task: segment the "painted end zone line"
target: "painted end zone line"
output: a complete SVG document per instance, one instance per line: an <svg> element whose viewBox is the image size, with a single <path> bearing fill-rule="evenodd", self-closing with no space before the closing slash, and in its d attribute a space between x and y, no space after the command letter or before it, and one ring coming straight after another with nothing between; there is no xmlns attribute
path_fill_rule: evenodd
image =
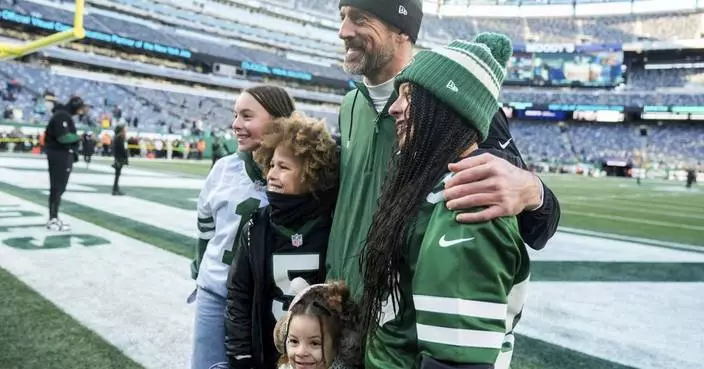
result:
<svg viewBox="0 0 704 369"><path fill-rule="evenodd" d="M132 220L136 221L196 239L197 237L196 222L197 214L195 209L190 211L165 205L155 202L128 196L117 197L106 194L66 192L63 196L65 200L111 214L123 216Z"/></svg>
<svg viewBox="0 0 704 369"><path fill-rule="evenodd" d="M699 246L679 243L636 237L619 235L617 234L605 233L587 230L565 227L558 227L558 231L567 233L597 237L622 241L626 241L667 248L704 253L704 246Z"/></svg>
<svg viewBox="0 0 704 369"><path fill-rule="evenodd" d="M193 305L188 305L185 300L195 285L190 276L188 259L65 214L62 218L71 223L72 232L50 232L45 229L46 211L43 207L0 191L0 265L82 324L96 333L147 369L187 368L192 342Z"/></svg>

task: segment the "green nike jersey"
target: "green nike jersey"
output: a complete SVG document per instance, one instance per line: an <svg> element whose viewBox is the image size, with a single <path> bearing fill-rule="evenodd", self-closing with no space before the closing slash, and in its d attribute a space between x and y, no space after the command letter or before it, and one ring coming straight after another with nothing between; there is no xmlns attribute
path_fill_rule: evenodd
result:
<svg viewBox="0 0 704 369"><path fill-rule="evenodd" d="M383 309L379 327L369 339L366 354L366 368L393 369L418 368L423 357L456 363L477 364L493 364L498 369L509 369L514 343L513 330L520 317L525 299L529 275L529 257L514 217L503 217L488 222L473 224L460 224L455 221L456 214L445 207L440 185L421 207L415 230L409 237L410 278L400 281L400 288L404 289L404 297L395 311L389 299Z"/></svg>

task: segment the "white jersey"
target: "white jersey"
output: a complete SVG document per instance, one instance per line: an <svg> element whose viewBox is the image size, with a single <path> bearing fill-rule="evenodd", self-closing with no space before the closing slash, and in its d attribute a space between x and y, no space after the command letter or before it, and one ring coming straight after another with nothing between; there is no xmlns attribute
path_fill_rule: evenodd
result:
<svg viewBox="0 0 704 369"><path fill-rule="evenodd" d="M197 254L192 271L198 286L211 292L226 297L227 293L226 283L231 263L234 257L234 245L244 223L241 218L247 219L259 208L267 206L268 202L263 181L256 179L259 174L255 172L251 155L237 153L218 160L210 172L200 193L197 206L199 238ZM199 262L201 255L203 259Z"/></svg>

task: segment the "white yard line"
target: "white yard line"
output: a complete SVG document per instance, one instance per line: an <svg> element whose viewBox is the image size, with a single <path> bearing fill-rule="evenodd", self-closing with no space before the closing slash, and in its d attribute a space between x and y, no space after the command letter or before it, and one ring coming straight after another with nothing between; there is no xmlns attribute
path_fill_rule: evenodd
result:
<svg viewBox="0 0 704 369"><path fill-rule="evenodd" d="M172 176L167 174L135 168L128 165L129 166L124 166L121 173L121 178L123 178L122 176L151 177L158 177L167 178ZM109 164L105 164L91 163L88 169L99 172L111 174L114 174L115 169ZM81 168L85 168L85 163L81 162L82 163L75 163Z"/></svg>
<svg viewBox="0 0 704 369"><path fill-rule="evenodd" d="M194 210L190 211L165 205L155 202L128 196L113 196L109 194L68 192L63 195L63 199L69 201L101 211L120 216L152 226L177 233L188 237L197 238L197 213L194 205Z"/></svg>
<svg viewBox="0 0 704 369"><path fill-rule="evenodd" d="M637 206L629 205L620 205L624 208L627 208L629 212L654 215L658 215L688 219L700 219L704 220L704 215L693 214L687 210L673 206L672 206L667 209L673 211L655 210L659 207L646 203L641 203ZM611 209L617 208L618 210L619 205L614 204L613 201L611 203L577 202L560 200L560 204L573 205L581 207L585 207L601 209L605 210L606 214ZM704 209L698 209L699 212L704 211ZM661 210L664 207L660 207Z"/></svg>
<svg viewBox="0 0 704 369"><path fill-rule="evenodd" d="M542 251L529 250L531 261L583 261L606 262L669 262L673 263L682 262L704 262L704 247L698 247L698 253L681 250L675 250L657 246L648 245L626 240L612 240L590 236L573 234L562 232L557 232Z"/></svg>
<svg viewBox="0 0 704 369"><path fill-rule="evenodd" d="M189 275L189 260L158 248L72 217L64 215L64 220L69 221L74 229L68 234L96 236L108 240L109 244L85 247L75 240L68 248L27 250L10 247L7 243L14 244L23 237L34 237L39 245L51 234L43 227L11 228L10 232L0 233L0 265L60 308L98 334L147 369L186 368L191 350L193 306L186 304L185 299L195 286ZM0 192L0 205L16 205L23 210L33 211L39 215L20 218L3 218L0 212L0 225L42 224L46 221L43 207Z"/></svg>
<svg viewBox="0 0 704 369"><path fill-rule="evenodd" d="M16 170L0 167L0 181L12 185L26 189L49 190L49 176L48 172L31 171L23 170ZM97 191L93 188L70 181L67 185L67 190L72 191Z"/></svg>
<svg viewBox="0 0 704 369"><path fill-rule="evenodd" d="M681 250L699 252L704 252L704 246L691 245L687 244L650 239L646 238L627 236L609 233L598 232L589 230L580 229L565 227L558 227L558 231L556 235L567 233L594 237L600 239L626 241L632 243L677 249Z"/></svg>
<svg viewBox="0 0 704 369"><path fill-rule="evenodd" d="M583 216L587 217L604 219L617 220L632 223L655 225L664 227L684 229L691 230L698 230L704 231L704 226L687 225L683 224L651 220L642 219L603 214L591 213L580 212L576 211L562 210L561 213L564 214L569 214Z"/></svg>
<svg viewBox="0 0 704 369"><path fill-rule="evenodd" d="M686 213L697 213L704 214L704 208L692 203L686 198L679 198L688 202L687 204L668 202L668 199L660 199L657 197L648 196L646 200L640 201L633 201L636 199L611 199L609 200L612 204L619 205L631 208L641 207L647 209L659 210Z"/></svg>
<svg viewBox="0 0 704 369"><path fill-rule="evenodd" d="M168 189L201 189L205 179L197 178L185 178L176 176L156 177L134 176L120 177L120 187L138 187L153 188L156 190L168 191ZM0 180L7 183L24 188L39 189L47 189L49 177L47 172L10 169L0 167ZM72 173L69 179L68 185L68 189L85 190L83 189L93 190L88 186L113 186L114 175L107 173L103 174L85 173Z"/></svg>
<svg viewBox="0 0 704 369"><path fill-rule="evenodd" d="M595 194L594 196L572 196L568 195L559 197L560 203L564 200L571 201L592 201L609 200L613 199L617 200L621 199L625 200L634 199L650 198L659 197L676 197L682 194L670 193L636 193L638 194L618 195L599 195Z"/></svg>
<svg viewBox="0 0 704 369"><path fill-rule="evenodd" d="M43 157L39 158L7 157L0 157L0 167L12 169L39 169L48 170L48 161ZM87 167L82 156L79 162L74 163L74 168L81 169L89 169L93 171L113 174L115 169L109 164L105 163L107 160L100 160L99 163L92 163ZM170 177L167 174L125 166L121 175L128 176L166 177Z"/></svg>

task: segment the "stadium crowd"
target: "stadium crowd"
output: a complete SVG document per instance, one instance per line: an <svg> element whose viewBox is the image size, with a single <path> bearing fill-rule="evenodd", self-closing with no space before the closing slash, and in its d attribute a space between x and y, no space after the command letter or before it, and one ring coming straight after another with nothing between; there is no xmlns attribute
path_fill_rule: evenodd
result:
<svg viewBox="0 0 704 369"><path fill-rule="evenodd" d="M0 64L0 77L6 82L3 91L5 98L1 103L5 120L41 124L49 118L43 104L43 95L49 85L60 101L74 95L86 96L86 101L91 107L88 116L82 118L82 123L94 130L108 130L119 124L127 125L139 132L179 135L178 139L157 139L150 137L130 137L131 155L138 154L144 157L168 157L155 153L170 146L175 154L169 157L198 157L196 148L202 133L221 135L231 120L231 101L188 94L59 75L44 67L9 62ZM520 120L512 120L511 130L521 151L530 162L580 162L598 163L608 158L631 159L641 147L636 134L638 124L600 124L589 122L570 122L575 147L565 146L562 140L549 139L559 129L556 122L549 123ZM618 95L606 90L575 91L563 93L535 88L505 89L501 97L506 101L541 101L545 103L576 104L584 103L610 105L677 105L704 106L704 94L667 95L650 92L655 87L673 87L685 85L685 75L702 75L698 73L670 70L633 73L629 83L632 91ZM695 124L667 122L651 125L652 134L647 148L650 159L661 165L679 166L685 164L692 158L704 158L704 128ZM14 138L19 145L11 145L12 150L29 151L40 146L39 134L25 134L19 129L0 133L0 138ZM303 109L310 115L324 118L333 132L337 132L337 117L330 113ZM99 134L98 153L110 137L108 133ZM0 150L8 150L9 139L0 143ZM109 141L104 147L110 147Z"/></svg>
<svg viewBox="0 0 704 369"><path fill-rule="evenodd" d="M41 124L48 118L41 95L49 91L62 101L73 95L82 96L92 108L80 122L94 129L111 129L117 125L128 125L138 132L179 135L183 138L170 139L134 136L129 139L132 155L163 157L203 157L203 151L197 150L203 133L220 134L231 121L231 98L219 96L205 96L197 89L185 89L158 80L150 87L140 79L125 82L102 79L80 69L68 73L55 70L45 59L32 64L8 62L0 64L0 74L3 118L10 121ZM512 19L455 18L426 15L419 34L419 40L441 41L482 31L497 31L508 35L516 41L571 42L584 36L592 42L626 42L645 38L663 40L678 38L698 37L704 23L700 13L632 15L585 18L522 18L523 27L516 27ZM704 106L704 68L656 70L635 69L626 71L625 85L617 90L519 87L507 87L502 91L501 100L507 102L540 102L546 104L583 104L629 106L664 105L675 106ZM312 22L306 26L290 21L283 21L270 11L257 11L213 1L154 2L143 0L119 0L121 5L264 39L271 39L293 48L302 47L329 52L333 55L339 51L339 41L330 24ZM601 124L572 122L561 140L549 140L547 134L561 131L556 123L511 120L517 144L530 162L579 162L596 163L612 158L631 160L642 147L635 133L637 126L633 124ZM249 48L216 45L227 33L207 39L187 27L175 30L115 9L101 8L86 16L86 27L105 32L120 30L126 36L230 57L239 55L241 60L255 60L259 63L309 71L316 75L345 79L351 78L334 62L329 69L321 65L293 61L284 56ZM658 165L678 166L702 156L702 128L691 124L653 124L647 148L649 159ZM71 23L71 1L44 3L28 1L5 1L8 6L19 13L35 15ZM41 136L16 129L0 133L0 150L41 151ZM281 9L297 9L303 14L329 15L338 12L333 2L271 0L270 4ZM328 108L307 107L301 109L310 115L325 119L332 131L337 132L337 116ZM110 151L109 134L103 133L98 136L98 153ZM162 155L169 147L173 155ZM325 61L326 55L317 55Z"/></svg>

